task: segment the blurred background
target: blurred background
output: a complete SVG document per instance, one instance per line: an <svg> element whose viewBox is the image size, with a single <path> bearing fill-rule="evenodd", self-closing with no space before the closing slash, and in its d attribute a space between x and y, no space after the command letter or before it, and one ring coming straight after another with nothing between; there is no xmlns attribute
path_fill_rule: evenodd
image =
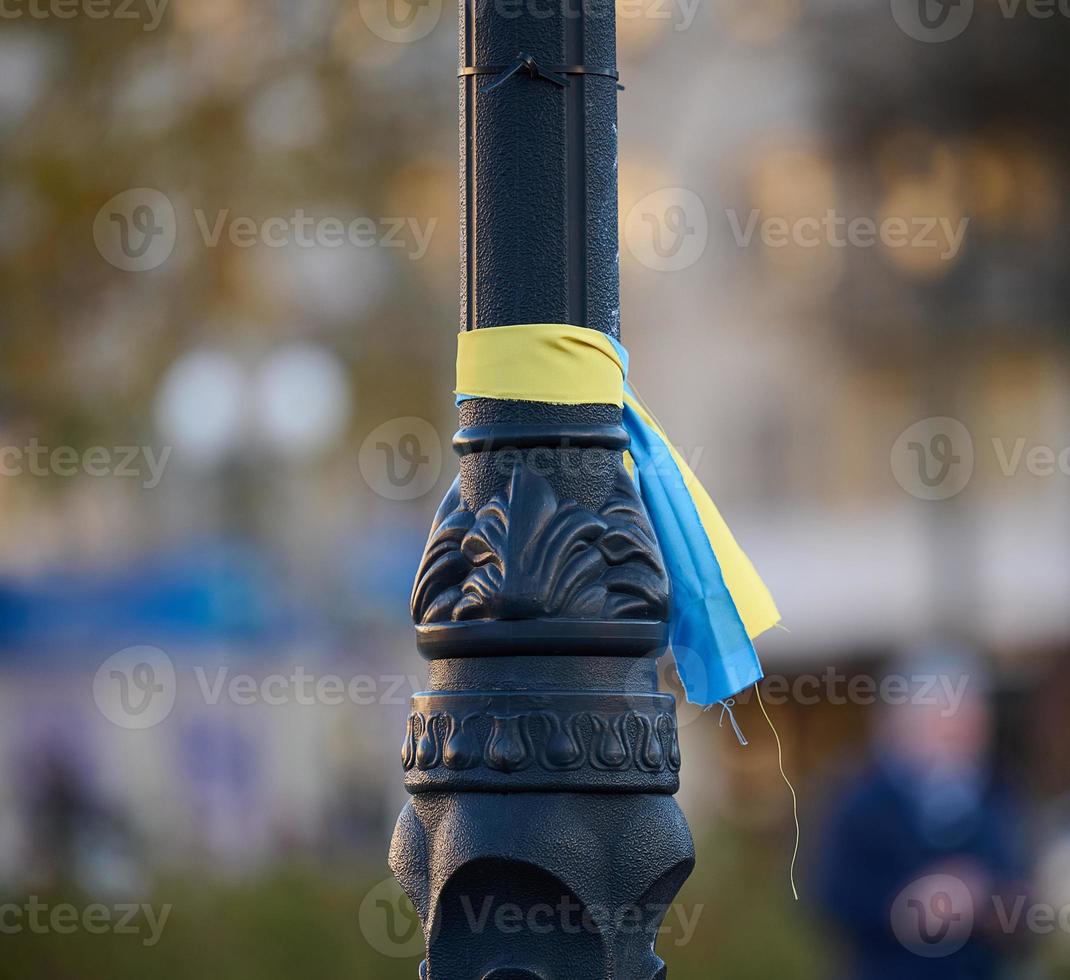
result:
<svg viewBox="0 0 1070 980"><path fill-rule="evenodd" d="M433 0L4 0L0 45L0 977L33 980L106 977L415 978L420 937L384 866L387 844L403 800L399 754L409 695L424 683L406 604L431 514L454 476L452 382L457 300L456 11ZM788 881L795 831L774 738L752 696L735 705L746 748L721 714L683 706L683 804L700 858L658 945L673 978L1070 977L1070 368L1066 348L1070 9L1040 0L623 0L619 5L622 319L636 383L712 493L778 600L786 628L762 639L766 697L800 801L799 903ZM961 936L961 900L976 926Z"/></svg>

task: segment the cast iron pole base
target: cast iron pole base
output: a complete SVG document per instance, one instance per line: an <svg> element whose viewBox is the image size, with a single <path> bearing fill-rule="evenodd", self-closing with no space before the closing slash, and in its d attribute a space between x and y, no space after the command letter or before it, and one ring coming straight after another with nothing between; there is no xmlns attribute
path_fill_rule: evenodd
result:
<svg viewBox="0 0 1070 980"><path fill-rule="evenodd" d="M391 867L420 914L427 940L427 957L420 976L433 980L654 980L667 974L653 948L663 916L694 864L694 852L685 819L672 796L680 763L673 698L658 692L652 659L507 657L434 662L431 672L432 690L415 698L404 752L409 790L415 794L398 821L391 850Z"/></svg>

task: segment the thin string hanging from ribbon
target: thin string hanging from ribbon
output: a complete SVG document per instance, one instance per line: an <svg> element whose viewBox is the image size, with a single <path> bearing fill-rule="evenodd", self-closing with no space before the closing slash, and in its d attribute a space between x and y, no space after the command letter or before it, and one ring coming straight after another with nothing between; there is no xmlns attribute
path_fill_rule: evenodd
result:
<svg viewBox="0 0 1070 980"><path fill-rule="evenodd" d="M713 501L627 381L628 355L622 345L600 332L572 325L525 324L466 331L458 336L457 401L476 397L567 404L612 404L622 408L638 491L647 509L672 583L671 637L676 663L689 701L708 706L725 700L760 680L763 674L751 640L779 622L780 616L765 585L731 533Z"/></svg>

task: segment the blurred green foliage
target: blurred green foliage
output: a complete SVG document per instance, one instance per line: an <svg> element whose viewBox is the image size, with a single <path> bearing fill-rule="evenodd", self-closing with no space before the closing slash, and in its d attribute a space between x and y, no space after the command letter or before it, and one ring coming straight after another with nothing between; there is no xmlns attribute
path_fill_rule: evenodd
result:
<svg viewBox="0 0 1070 980"><path fill-rule="evenodd" d="M375 950L362 933L361 907L368 893L381 884L386 868L334 870L295 865L263 875L226 883L193 873L161 878L149 902L156 907L173 906L157 945L145 946L148 930L141 918L141 935L90 934L80 929L70 935L21 933L0 936L0 980L118 980L211 978L215 980L365 980L416 980L420 957L392 957ZM784 849L723 826L715 837L698 842L698 869L679 895L676 907L699 925L687 942L678 942L679 928L671 928L659 939L658 952L668 963L671 980L771 980L826 980L835 975L833 940L817 919L814 903L804 884L800 903L792 902ZM1015 967L1015 980L1030 977L1070 980L1070 965L1057 948L1035 951L1049 960ZM81 910L94 899L70 895L66 899ZM64 897L41 895L40 901L55 907ZM678 922L672 910L666 921Z"/></svg>
<svg viewBox="0 0 1070 980"><path fill-rule="evenodd" d="M197 977L218 980L337 980L356 977L380 980L416 980L419 957L394 958L377 953L361 932L360 911L363 900L385 869L347 875L304 867L294 867L238 882L205 881L203 875L175 876L160 881L150 902L158 909L167 903L173 907L157 944L149 947L143 918L141 935L89 934L83 929L69 935L21 933L4 936L0 945L0 980L121 980L150 977L166 980ZM715 961L718 975L741 980L767 980L772 977L812 980L826 976L820 965L817 934L793 908L781 852L772 853L727 836L700 848L700 871L688 882L677 904L698 927L687 943L679 942L680 928L670 928L659 942L659 952L669 965L673 980L709 978ZM80 909L95 899L71 897L67 899ZM40 896L52 907L64 898Z"/></svg>

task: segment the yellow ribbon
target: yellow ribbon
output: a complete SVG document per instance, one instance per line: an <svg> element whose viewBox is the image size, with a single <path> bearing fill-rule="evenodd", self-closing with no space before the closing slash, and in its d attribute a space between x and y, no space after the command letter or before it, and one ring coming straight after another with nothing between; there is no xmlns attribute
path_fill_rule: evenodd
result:
<svg viewBox="0 0 1070 980"><path fill-rule="evenodd" d="M459 396L569 404L599 403L630 407L664 442L684 480L719 565L726 586L749 636L753 639L778 623L781 618L769 591L732 534L714 502L652 414L626 385L624 361L613 342L598 330L562 324L524 324L462 332L458 337L457 392Z"/></svg>
<svg viewBox="0 0 1070 980"><path fill-rule="evenodd" d="M779 623L781 618L771 594L746 554L737 542L715 503L683 457L672 444L663 428L635 395L626 393L625 401L664 441L683 478L720 568L724 580L748 635L753 639Z"/></svg>
<svg viewBox="0 0 1070 980"><path fill-rule="evenodd" d="M624 370L620 357L609 338L596 330L568 325L550 324L527 324L468 331L458 334L457 393L472 397L570 404L596 403L623 406Z"/></svg>

